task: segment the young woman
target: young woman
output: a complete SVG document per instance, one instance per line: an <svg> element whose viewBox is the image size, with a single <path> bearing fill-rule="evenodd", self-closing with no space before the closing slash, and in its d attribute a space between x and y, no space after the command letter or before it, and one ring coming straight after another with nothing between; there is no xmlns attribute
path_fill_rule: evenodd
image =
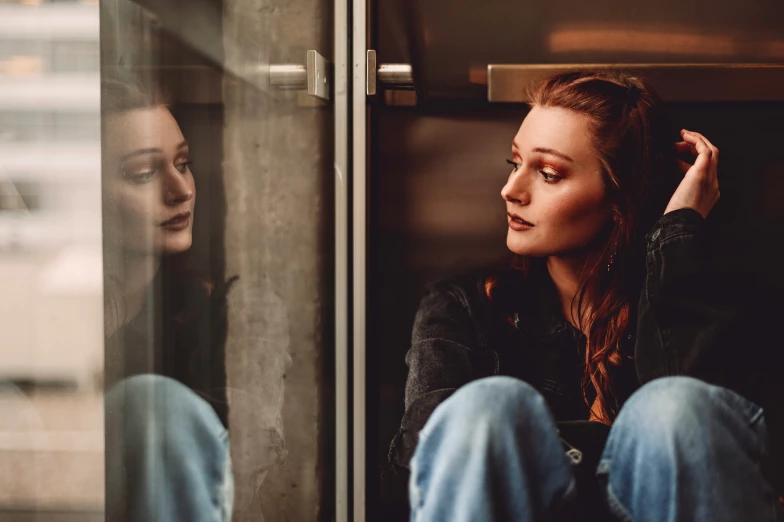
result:
<svg viewBox="0 0 784 522"><path fill-rule="evenodd" d="M753 336L754 329L733 308L728 285L712 279L705 268L706 242L705 219L719 198L718 150L703 134L683 129L676 143L671 134L663 102L644 80L619 73L572 72L542 80L530 93L531 108L512 143L511 174L501 192L508 218L507 246L516 257L512 268L475 273L430 285L416 315L405 396L406 412L389 454L394 464L411 470L409 492L412 521L480 521L618 520L640 522L765 521L784 520L775 492L780 490L781 385L775 375L781 360L774 346L763 347ZM696 157L693 164L677 160L678 153Z"/></svg>
<svg viewBox="0 0 784 522"><path fill-rule="evenodd" d="M231 520L233 486L226 419L225 374L221 346L225 339L225 288L198 274L187 256L192 246L196 195L188 142L158 92L129 82L102 81L105 303L106 331L106 420L107 520L147 521L151 520L194 521Z"/></svg>

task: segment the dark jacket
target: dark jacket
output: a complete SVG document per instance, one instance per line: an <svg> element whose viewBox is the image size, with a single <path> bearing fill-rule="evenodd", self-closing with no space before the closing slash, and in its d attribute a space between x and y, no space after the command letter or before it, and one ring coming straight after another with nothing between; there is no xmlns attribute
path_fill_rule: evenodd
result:
<svg viewBox="0 0 784 522"><path fill-rule="evenodd" d="M225 347L227 331L227 292L234 280L215 285L209 291L197 276L183 278L184 283L167 278L160 271L148 288L144 307L134 319L120 328L106 341L105 386L107 391L122 379L139 374L154 374L169 377L182 383L210 404L225 427L228 427L228 404L226 393Z"/></svg>
<svg viewBox="0 0 784 522"><path fill-rule="evenodd" d="M662 216L646 237L646 263L644 281L629 333L621 347L625 363L611 373L620 405L642 384L663 376L687 375L731 389L763 407L774 447L769 471L782 492L780 477L784 465L781 448L784 432L784 389L781 378L784 342L779 341L774 324L781 316L747 279L738 276L720 277L708 270L706 226L698 212L686 208ZM485 271L430 284L418 310L413 330L412 345L406 357L409 370L405 393L405 413L389 452L389 468L407 469L417 443L418 434L436 406L467 382L492 375L510 375L527 381L543 393L557 421L588 419L588 409L580 393L581 353L580 334L565 321L547 285L550 277L533 271L520 289L519 310L510 322L486 296L484 285L490 272ZM563 336L577 340L578 350L552 349L564 345ZM557 351L555 364L545 356Z"/></svg>

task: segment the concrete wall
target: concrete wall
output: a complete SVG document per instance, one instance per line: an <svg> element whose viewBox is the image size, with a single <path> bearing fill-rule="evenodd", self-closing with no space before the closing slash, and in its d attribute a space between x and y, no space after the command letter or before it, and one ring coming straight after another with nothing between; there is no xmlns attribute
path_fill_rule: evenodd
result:
<svg viewBox="0 0 784 522"><path fill-rule="evenodd" d="M226 350L230 411L229 424L236 485L235 520L301 521L329 518L332 512L330 488L333 426L329 419L334 405L330 385L332 284L332 108L313 106L301 92L269 90L262 75L256 85L225 75L223 94L225 112L223 176L226 194L226 274L240 276L229 297L229 334ZM223 8L224 50L227 70L251 70L257 63L304 63L307 48L331 53L331 5L312 0L225 0Z"/></svg>

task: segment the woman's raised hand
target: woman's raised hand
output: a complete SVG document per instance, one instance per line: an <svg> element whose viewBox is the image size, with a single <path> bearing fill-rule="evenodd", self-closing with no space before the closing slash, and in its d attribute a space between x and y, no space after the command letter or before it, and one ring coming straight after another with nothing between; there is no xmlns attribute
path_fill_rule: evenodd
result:
<svg viewBox="0 0 784 522"><path fill-rule="evenodd" d="M705 219L719 198L720 194L717 173L719 150L713 145L701 134L683 129L681 133L683 140L675 144L676 150L680 152L690 151L696 158L694 165L678 160L679 166L685 175L666 207L665 214L683 208L692 208L701 214Z"/></svg>

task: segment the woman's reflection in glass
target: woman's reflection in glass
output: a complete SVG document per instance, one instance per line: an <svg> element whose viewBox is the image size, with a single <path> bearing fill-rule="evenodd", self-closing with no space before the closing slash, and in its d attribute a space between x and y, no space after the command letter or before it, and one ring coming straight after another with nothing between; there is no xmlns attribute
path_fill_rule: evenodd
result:
<svg viewBox="0 0 784 522"><path fill-rule="evenodd" d="M106 460L107 488L106 507L108 520L148 521L153 520L182 521L230 520L233 488L226 419L225 368L221 346L225 339L225 285L214 285L188 256L193 242L193 228L196 206L196 191L188 142L159 92L136 83L107 80L102 81L103 138L102 143L104 227L106 370Z"/></svg>

